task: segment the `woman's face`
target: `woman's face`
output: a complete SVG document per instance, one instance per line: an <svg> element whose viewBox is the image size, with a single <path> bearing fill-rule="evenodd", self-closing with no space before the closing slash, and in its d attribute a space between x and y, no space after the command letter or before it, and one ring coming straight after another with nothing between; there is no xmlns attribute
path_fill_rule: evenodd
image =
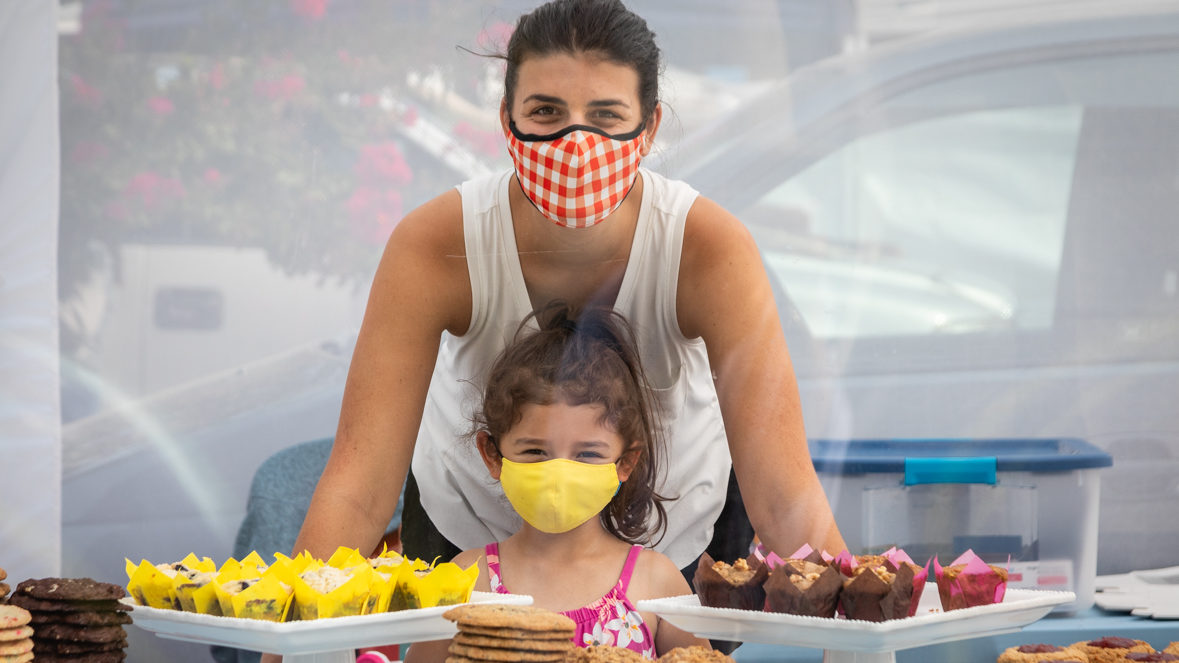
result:
<svg viewBox="0 0 1179 663"><path fill-rule="evenodd" d="M639 78L635 68L613 62L594 54L581 53L575 54L558 53L548 55L527 57L517 68L518 77L511 108L507 107L506 98L501 107L501 121L506 134L509 119L514 120L518 131L527 134L550 134L571 125L581 124L598 128L611 135L634 131L643 120L639 94ZM661 113L657 106L654 120L645 128L652 140Z"/></svg>

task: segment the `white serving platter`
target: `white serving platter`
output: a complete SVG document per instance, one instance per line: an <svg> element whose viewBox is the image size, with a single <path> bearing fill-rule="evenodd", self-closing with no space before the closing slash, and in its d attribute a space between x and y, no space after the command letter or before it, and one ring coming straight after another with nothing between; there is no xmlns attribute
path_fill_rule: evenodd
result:
<svg viewBox="0 0 1179 663"><path fill-rule="evenodd" d="M456 625L442 616L452 605L375 614L278 623L261 620L227 617L153 608L136 604L129 596L121 601L132 606L132 623L161 637L291 656L350 650L365 647L407 643L448 638L457 633ZM531 605L532 596L473 592L470 603L480 602Z"/></svg>
<svg viewBox="0 0 1179 663"><path fill-rule="evenodd" d="M639 601L635 606L640 610L653 612L680 628L706 638L788 646L811 647L830 651L880 653L1015 631L1045 616L1055 607L1075 600L1075 593L1008 588L1003 603L942 612L936 585L930 582L923 592L917 613L909 618L879 622L803 616L701 606L696 595Z"/></svg>

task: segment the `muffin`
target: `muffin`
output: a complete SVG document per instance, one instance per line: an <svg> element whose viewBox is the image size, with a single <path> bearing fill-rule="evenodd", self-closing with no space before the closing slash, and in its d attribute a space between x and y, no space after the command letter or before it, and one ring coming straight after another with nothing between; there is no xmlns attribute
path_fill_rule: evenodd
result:
<svg viewBox="0 0 1179 663"><path fill-rule="evenodd" d="M789 559L772 569L764 585L766 596L766 610L772 612L821 617L831 617L835 615L839 594L842 588L842 577L839 571L830 566L803 559Z"/></svg>
<svg viewBox="0 0 1179 663"><path fill-rule="evenodd" d="M1008 648L999 655L996 663L1031 663L1039 661L1075 661L1079 663L1088 663L1089 659L1085 653L1070 646L1064 647L1047 644L1026 644Z"/></svg>
<svg viewBox="0 0 1179 663"><path fill-rule="evenodd" d="M850 575L844 577L839 596L839 604L847 618L876 622L909 617L914 591L914 573L911 565L903 564L899 567L882 558L878 560L866 558L851 569Z"/></svg>
<svg viewBox="0 0 1179 663"><path fill-rule="evenodd" d="M727 608L761 611L765 608L766 593L763 584L769 576L769 567L755 557L738 559L731 565L722 561L716 561L706 552L701 555L693 580L693 585L702 605L710 607Z"/></svg>
<svg viewBox="0 0 1179 663"><path fill-rule="evenodd" d="M1170 642L1163 652L1172 654L1179 655L1179 641Z"/></svg>
<svg viewBox="0 0 1179 663"><path fill-rule="evenodd" d="M1070 646L1083 652L1087 655L1090 663L1114 663L1123 661L1127 653L1138 652L1150 653L1155 651L1151 645L1145 641L1119 637L1108 636L1092 640L1075 643Z"/></svg>
<svg viewBox="0 0 1179 663"><path fill-rule="evenodd" d="M940 599L943 610L947 611L1001 602L1005 594L1008 573L1006 569L986 563L971 551L967 551L948 566L942 567L935 556L934 561L934 571Z"/></svg>

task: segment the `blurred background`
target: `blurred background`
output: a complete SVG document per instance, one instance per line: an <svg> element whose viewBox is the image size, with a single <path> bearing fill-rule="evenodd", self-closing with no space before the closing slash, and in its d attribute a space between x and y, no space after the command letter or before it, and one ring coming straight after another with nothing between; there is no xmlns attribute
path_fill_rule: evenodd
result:
<svg viewBox="0 0 1179 663"><path fill-rule="evenodd" d="M1112 454L1115 464L1102 472L1098 572L1107 574L1179 563L1179 199L1179 1L845 0L631 1L627 5L648 20L663 50L665 120L649 167L685 180L741 217L756 237L775 286L802 391L808 436L827 439L900 438L1079 437ZM124 583L123 558L170 561L192 551L219 559L230 555L253 473L264 459L295 443L334 435L344 378L373 272L388 234L407 211L466 179L510 166L495 114L503 88L499 53L529 1L307 0L60 0L52 14L57 97L60 185L52 277L56 283L54 371L60 417L60 572ZM133 658L209 661L207 647L161 641L133 630ZM30 1L6 8L7 33L41 19ZM5 231L0 247L9 256L26 236ZM20 548L8 529L0 550Z"/></svg>

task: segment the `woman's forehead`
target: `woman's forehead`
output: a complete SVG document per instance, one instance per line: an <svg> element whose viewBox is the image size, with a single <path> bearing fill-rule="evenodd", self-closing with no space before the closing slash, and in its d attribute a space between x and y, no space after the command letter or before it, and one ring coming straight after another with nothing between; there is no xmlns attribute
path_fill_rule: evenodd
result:
<svg viewBox="0 0 1179 663"><path fill-rule="evenodd" d="M523 59L517 69L516 100L520 101L532 94L538 94L565 99L569 101L608 98L620 98L637 105L639 96L639 75L634 67L611 60L596 52L560 52L542 55L532 55Z"/></svg>

